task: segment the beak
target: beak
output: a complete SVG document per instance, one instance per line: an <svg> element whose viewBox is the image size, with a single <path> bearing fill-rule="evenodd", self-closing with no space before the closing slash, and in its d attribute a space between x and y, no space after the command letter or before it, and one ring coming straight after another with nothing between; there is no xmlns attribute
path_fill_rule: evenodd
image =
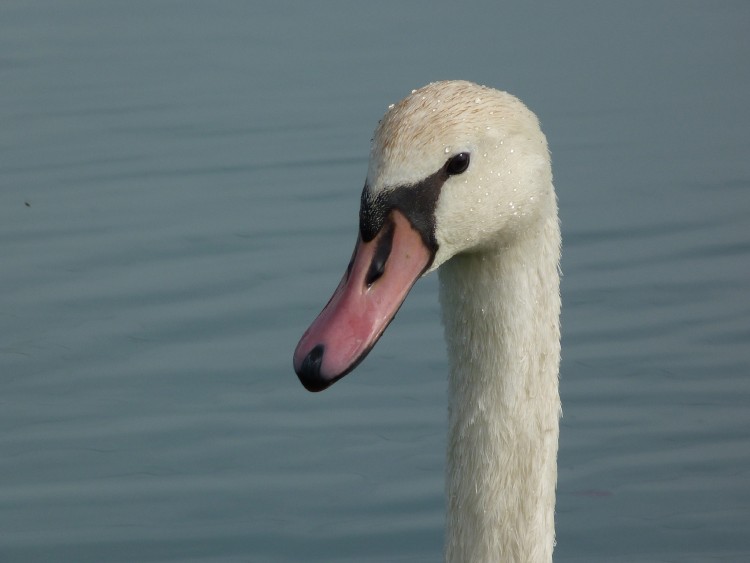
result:
<svg viewBox="0 0 750 563"><path fill-rule="evenodd" d="M366 356L391 322L414 283L433 261L433 254L425 244L420 234L400 211L393 209L376 236L369 242L365 242L359 237L348 269L327 305L304 334L296 348L293 360L295 370L303 386L310 391L321 391L354 369Z"/></svg>

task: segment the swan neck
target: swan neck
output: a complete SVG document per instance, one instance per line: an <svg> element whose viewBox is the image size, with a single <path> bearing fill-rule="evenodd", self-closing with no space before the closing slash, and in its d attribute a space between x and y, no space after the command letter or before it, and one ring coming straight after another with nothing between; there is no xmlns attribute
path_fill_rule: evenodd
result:
<svg viewBox="0 0 750 563"><path fill-rule="evenodd" d="M449 387L449 422L446 490L448 507L446 546L447 562L551 562L554 540L554 513L560 405L558 382L560 351L560 310L559 279L560 231L555 217L536 231L478 253L457 255L440 268L440 293L450 366Z"/></svg>

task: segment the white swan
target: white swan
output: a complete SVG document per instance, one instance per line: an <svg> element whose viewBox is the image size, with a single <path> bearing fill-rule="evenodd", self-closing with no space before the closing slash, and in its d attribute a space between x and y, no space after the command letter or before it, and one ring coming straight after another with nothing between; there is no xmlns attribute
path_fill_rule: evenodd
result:
<svg viewBox="0 0 750 563"><path fill-rule="evenodd" d="M560 310L559 281L560 233L547 144L536 118L518 99L506 93L460 80L428 84L389 108L375 131L360 212L360 232L352 260L334 295L300 341L294 355L294 367L304 386L314 392L325 388L354 368L375 344L417 278L439 267L441 304L450 364L447 476L447 521L445 555L448 562L550 562L554 544L554 510L560 405L558 379L560 352L559 314Z"/></svg>

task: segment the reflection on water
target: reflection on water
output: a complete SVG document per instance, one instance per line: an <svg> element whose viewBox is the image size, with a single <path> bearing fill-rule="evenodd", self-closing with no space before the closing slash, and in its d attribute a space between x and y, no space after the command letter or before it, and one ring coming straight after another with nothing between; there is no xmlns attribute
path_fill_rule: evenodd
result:
<svg viewBox="0 0 750 563"><path fill-rule="evenodd" d="M563 401L558 504L558 561L741 561L750 555L748 338L750 249L746 218L750 180L746 154L748 77L745 5L665 4L600 8L571 4L547 12L478 2L462 12L424 2L406 5L320 3L309 15L296 5L253 7L240 3L41 3L8 2L0 19L2 98L0 102L0 328L0 558L4 561L436 561L442 549L445 364L434 276L420 282L380 344L357 372L321 396L304 393L291 369L291 348L338 281L355 239L359 191L366 171L369 135L386 106L429 80L460 76L514 91L539 114L550 141L564 230Z"/></svg>

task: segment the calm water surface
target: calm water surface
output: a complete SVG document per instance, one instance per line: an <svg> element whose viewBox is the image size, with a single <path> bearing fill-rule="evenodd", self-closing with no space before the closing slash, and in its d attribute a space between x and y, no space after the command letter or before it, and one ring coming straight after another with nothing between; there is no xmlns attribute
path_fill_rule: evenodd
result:
<svg viewBox="0 0 750 563"><path fill-rule="evenodd" d="M557 561L733 562L750 560L750 297L750 161L747 156L750 88L750 5L745 2L569 3L524 7L482 1L466 6L429 2L277 2L66 2L5 0L0 18L0 561L438 562L442 547L446 367L434 276L420 282L382 341L357 372L322 395L306 394L291 370L292 347L338 283L355 240L358 203L372 130L388 104L433 79L466 78L514 92L539 114L550 142L564 231L562 421L559 472Z"/></svg>

